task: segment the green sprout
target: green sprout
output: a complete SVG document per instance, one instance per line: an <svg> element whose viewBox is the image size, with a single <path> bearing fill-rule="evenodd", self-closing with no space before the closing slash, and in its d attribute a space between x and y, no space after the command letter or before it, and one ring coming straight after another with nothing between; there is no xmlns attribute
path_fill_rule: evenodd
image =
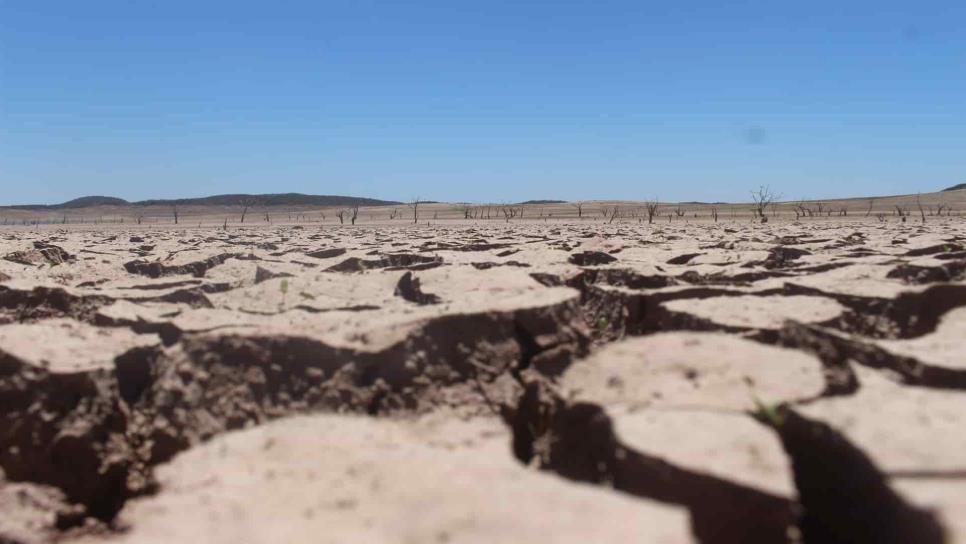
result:
<svg viewBox="0 0 966 544"><path fill-rule="evenodd" d="M774 428L778 428L782 426L784 422L784 417L779 404L766 404L756 397L754 400L756 407L754 414L757 418L764 421Z"/></svg>

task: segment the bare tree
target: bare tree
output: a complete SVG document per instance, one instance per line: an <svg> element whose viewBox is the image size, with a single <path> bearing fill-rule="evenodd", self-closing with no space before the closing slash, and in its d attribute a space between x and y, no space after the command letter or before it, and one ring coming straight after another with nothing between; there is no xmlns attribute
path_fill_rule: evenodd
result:
<svg viewBox="0 0 966 544"><path fill-rule="evenodd" d="M717 223L718 221L718 209L716 206L712 206L711 209L711 218L712 216L714 222Z"/></svg>
<svg viewBox="0 0 966 544"><path fill-rule="evenodd" d="M906 207L898 204L894 206L896 213L900 218L901 222L905 222L908 215L908 211Z"/></svg>
<svg viewBox="0 0 966 544"><path fill-rule="evenodd" d="M461 203L460 206L461 210L463 213L464 219L471 219L472 217L473 210L472 206L468 203Z"/></svg>
<svg viewBox="0 0 966 544"><path fill-rule="evenodd" d="M675 209L674 212L675 216L680 218L684 216L686 212L686 211L681 208L679 204Z"/></svg>
<svg viewBox="0 0 966 544"><path fill-rule="evenodd" d="M244 223L248 211L253 202L252 203L252 199L243 199L239 204L243 206L242 214L239 222Z"/></svg>
<svg viewBox="0 0 966 544"><path fill-rule="evenodd" d="M926 223L926 218L923 206L921 202L921 193L917 193L916 200L916 204L921 216L922 223Z"/></svg>
<svg viewBox="0 0 966 544"><path fill-rule="evenodd" d="M875 199L874 198L870 198L867 202L867 212L865 215L867 218L872 212L872 210L875 203Z"/></svg>
<svg viewBox="0 0 966 544"><path fill-rule="evenodd" d="M781 197L780 196L772 192L769 186L760 186L757 191L751 191L752 198L755 205L754 209L756 214L761 220L762 223L768 222L766 214L768 207Z"/></svg>
<svg viewBox="0 0 966 544"><path fill-rule="evenodd" d="M360 205L356 204L350 208L350 220L352 225L355 225L359 212L359 206Z"/></svg>
<svg viewBox="0 0 966 544"><path fill-rule="evenodd" d="M176 204L172 204L172 212L175 224L179 224L179 212L178 208Z"/></svg>
<svg viewBox="0 0 966 544"><path fill-rule="evenodd" d="M604 214L607 219L608 217L608 224L613 222L616 218L620 217L621 211L619 206L615 205L611 207L604 209Z"/></svg>
<svg viewBox="0 0 966 544"><path fill-rule="evenodd" d="M505 222L509 223L508 222L517 215L517 210L511 206L507 205L503 205L501 208L501 212L502 212L505 218Z"/></svg>
<svg viewBox="0 0 966 544"><path fill-rule="evenodd" d="M346 216L348 212L344 209L340 209L335 215L339 218L340 224L344 224L344 221Z"/></svg>
<svg viewBox="0 0 966 544"><path fill-rule="evenodd" d="M417 196L410 201L409 205L413 210L414 224L418 223L418 210L419 204L423 201Z"/></svg>
<svg viewBox="0 0 966 544"><path fill-rule="evenodd" d="M660 207L659 201L655 199L656 200L646 201L645 206L649 224L653 223L654 219L658 214Z"/></svg>
<svg viewBox="0 0 966 544"><path fill-rule="evenodd" d="M582 218L582 212L584 204L583 202L579 201L577 201L572 204L576 209L578 213L578 219Z"/></svg>

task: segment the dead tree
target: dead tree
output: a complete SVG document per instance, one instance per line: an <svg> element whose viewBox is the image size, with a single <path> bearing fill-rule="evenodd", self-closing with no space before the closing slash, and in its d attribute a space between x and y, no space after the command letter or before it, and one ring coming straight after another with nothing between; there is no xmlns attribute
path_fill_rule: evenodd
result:
<svg viewBox="0 0 966 544"><path fill-rule="evenodd" d="M353 205L350 210L350 220L352 225L355 225L359 212L359 205Z"/></svg>
<svg viewBox="0 0 966 544"><path fill-rule="evenodd" d="M649 224L652 224L654 219L658 214L660 207L659 200L654 200L652 201L646 201L645 206Z"/></svg>
<svg viewBox="0 0 966 544"><path fill-rule="evenodd" d="M179 223L179 211L177 205L175 204L176 205L172 205L172 212L174 220L174 223L177 224Z"/></svg>
<svg viewBox="0 0 966 544"><path fill-rule="evenodd" d="M243 207L243 209L240 220L241 223L244 223L247 213L249 209L252 204L252 199L243 199L240 203Z"/></svg>
<svg viewBox="0 0 966 544"><path fill-rule="evenodd" d="M718 221L718 209L716 206L712 206L711 209L711 218L712 216L714 222L717 223Z"/></svg>
<svg viewBox="0 0 966 544"><path fill-rule="evenodd" d="M575 207L578 213L578 218L581 219L582 217L582 211L584 203L579 201L573 203L572 206Z"/></svg>
<svg viewBox="0 0 966 544"><path fill-rule="evenodd" d="M612 223L616 219L620 216L620 210L619 206L615 205L607 210L605 207L604 211L605 217L608 218L608 224Z"/></svg>
<svg viewBox="0 0 966 544"><path fill-rule="evenodd" d="M421 201L420 197L415 197L410 201L409 206L412 208L413 212L414 224L418 223L418 210L419 204L423 201Z"/></svg>
<svg viewBox="0 0 966 544"><path fill-rule="evenodd" d="M908 211L906 207L899 205L895 205L895 209L896 213L899 217L901 222L906 222L908 214Z"/></svg>
<svg viewBox="0 0 966 544"><path fill-rule="evenodd" d="M339 218L340 224L344 224L344 221L346 216L348 212L344 209L340 209L335 215Z"/></svg>
<svg viewBox="0 0 966 544"><path fill-rule="evenodd" d="M865 215L867 218L872 212L872 211L875 201L875 199L869 199L867 203L868 204L867 208L867 212Z"/></svg>
<svg viewBox="0 0 966 544"><path fill-rule="evenodd" d="M684 216L686 212L680 206L676 206L676 207L674 211L675 216L680 218Z"/></svg>
<svg viewBox="0 0 966 544"><path fill-rule="evenodd" d="M767 222L767 218L766 213L768 209L780 196L773 193L769 186L760 186L757 191L751 191L751 193L755 207L754 208L756 215L760 218L762 223Z"/></svg>
<svg viewBox="0 0 966 544"><path fill-rule="evenodd" d="M513 218L517 215L517 210L511 206L505 205L501 207L501 211L505 218L505 222L507 223Z"/></svg>
<svg viewBox="0 0 966 544"><path fill-rule="evenodd" d="M917 192L916 200L916 204L921 216L921 218L923 225L926 221L926 218L923 206L921 202L921 194Z"/></svg>

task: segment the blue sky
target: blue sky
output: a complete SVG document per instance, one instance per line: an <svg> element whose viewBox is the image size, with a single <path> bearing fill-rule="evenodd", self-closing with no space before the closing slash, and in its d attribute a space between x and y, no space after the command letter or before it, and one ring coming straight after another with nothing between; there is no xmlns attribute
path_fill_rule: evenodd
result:
<svg viewBox="0 0 966 544"><path fill-rule="evenodd" d="M403 200L413 196L448 201L512 201L541 198L579 199L748 200L748 189L766 183L788 198L924 192L966 181L966 2L832 2L462 1L398 2L107 0L89 1L0 0L0 203L56 202L91 193L134 199L194 196L233 192L295 192L354 195Z"/></svg>

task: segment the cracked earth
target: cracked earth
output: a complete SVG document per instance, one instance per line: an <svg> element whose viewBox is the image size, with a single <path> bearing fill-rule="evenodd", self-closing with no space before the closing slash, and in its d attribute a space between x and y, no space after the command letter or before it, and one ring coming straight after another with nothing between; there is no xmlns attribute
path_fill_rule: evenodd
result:
<svg viewBox="0 0 966 544"><path fill-rule="evenodd" d="M927 224L842 222L613 224L594 222L371 227L271 226L233 229L107 228L100 230L5 230L0 237L0 542L601 542L966 543L966 227L956 218Z"/></svg>

